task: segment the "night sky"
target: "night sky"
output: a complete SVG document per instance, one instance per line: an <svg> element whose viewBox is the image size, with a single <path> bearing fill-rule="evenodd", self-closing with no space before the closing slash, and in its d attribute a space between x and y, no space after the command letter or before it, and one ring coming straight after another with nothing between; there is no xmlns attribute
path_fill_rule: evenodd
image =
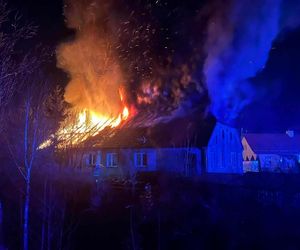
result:
<svg viewBox="0 0 300 250"><path fill-rule="evenodd" d="M274 131L290 129L296 129L300 130L300 65L299 61L300 55L300 30L299 28L289 32L285 32L279 36L274 43L266 66L253 81L258 87L263 86L256 96L256 100L246 107L238 119L238 125L250 131L266 131L270 130ZM36 41L52 47L56 46L61 42L71 38L73 34L73 32L65 28L64 24L63 9L63 1L57 0L13 0L8 3L11 7L20 11L26 20L31 21L39 26L39 32ZM61 76L61 71L52 66L53 74ZM62 82L66 81L66 78L62 77Z"/></svg>
<svg viewBox="0 0 300 250"><path fill-rule="evenodd" d="M241 119L242 126L245 128L268 131L270 129L273 131L291 129L300 130L300 100L299 96L300 90L300 65L299 61L300 55L300 29L282 35L274 44L275 49L271 51L268 62L265 68L255 80L257 84L266 84L267 88L263 92L256 102L246 108L243 113Z"/></svg>

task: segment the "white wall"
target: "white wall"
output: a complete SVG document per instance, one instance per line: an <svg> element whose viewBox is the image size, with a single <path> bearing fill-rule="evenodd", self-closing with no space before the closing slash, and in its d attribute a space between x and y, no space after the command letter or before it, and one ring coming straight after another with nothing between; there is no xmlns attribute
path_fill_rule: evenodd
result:
<svg viewBox="0 0 300 250"><path fill-rule="evenodd" d="M138 149L105 149L94 151L94 154L97 154L97 165L100 165L102 167L102 171L104 175L125 175L132 174L135 172L148 172L160 170L165 171L180 173L184 175L201 175L201 150L197 148L140 148ZM115 168L106 168L106 154L114 152L118 154L118 166ZM136 153L147 153L147 163L148 163L146 167L138 167L136 163ZM91 169L91 166L88 165L88 158L90 153L86 153L84 157L85 167ZM195 166L191 166L189 160L193 154L195 158L194 162Z"/></svg>

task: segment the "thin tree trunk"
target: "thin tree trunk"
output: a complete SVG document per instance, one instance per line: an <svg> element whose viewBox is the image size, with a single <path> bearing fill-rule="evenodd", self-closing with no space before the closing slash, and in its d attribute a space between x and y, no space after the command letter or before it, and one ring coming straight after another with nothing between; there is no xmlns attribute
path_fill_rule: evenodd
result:
<svg viewBox="0 0 300 250"><path fill-rule="evenodd" d="M29 213L30 195L30 171L27 172L26 189L25 199L24 208L24 215L23 232L23 248L24 250L28 250L29 229Z"/></svg>
<svg viewBox="0 0 300 250"><path fill-rule="evenodd" d="M26 174L25 178L26 184L25 201L24 206L24 212L23 235L23 248L24 250L28 250L29 232L29 218L30 196L31 173L31 169L32 171L33 162L35 158L37 138L38 124L38 112L35 116L34 121L33 119L34 128L33 135L31 143L31 149L29 149L29 137L30 109L31 105L30 100L26 100L26 104L24 134L24 165L26 170Z"/></svg>
<svg viewBox="0 0 300 250"><path fill-rule="evenodd" d="M29 118L30 104L27 100L26 105L25 123L24 132L24 163L26 171L26 179L25 177L26 185L25 199L24 206L24 213L23 234L23 248L24 250L28 250L28 246L29 222L29 213L30 193L30 181L31 175L30 177L31 169L28 160L29 155L28 152L28 138Z"/></svg>

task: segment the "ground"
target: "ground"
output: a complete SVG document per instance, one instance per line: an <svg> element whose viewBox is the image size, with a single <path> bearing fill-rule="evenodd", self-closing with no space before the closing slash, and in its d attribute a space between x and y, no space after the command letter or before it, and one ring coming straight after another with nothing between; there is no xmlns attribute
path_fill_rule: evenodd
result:
<svg viewBox="0 0 300 250"><path fill-rule="evenodd" d="M48 236L50 240L44 243L50 249L173 249L299 249L300 245L298 238L300 232L299 195L296 189L290 190L287 186L270 185L270 183L292 183L288 176L281 175L265 177L264 180L268 180L268 189L261 185L252 185L258 181L256 176L231 176L219 177L209 176L196 179L189 179L176 176L171 176L162 173L139 178L134 190L130 181L119 179L101 180L96 184L94 177L86 174L74 173L64 173L48 179L48 196L47 216L46 231L52 232ZM21 230L20 223L22 215L20 193L8 194L5 190L15 190L20 184L10 182L8 178L3 184L0 191L1 199L4 205L4 237L6 246L10 249L18 249L21 241L20 234ZM31 207L31 234L30 241L31 249L41 249L43 210L41 205L45 183L40 172L36 174L33 189Z"/></svg>

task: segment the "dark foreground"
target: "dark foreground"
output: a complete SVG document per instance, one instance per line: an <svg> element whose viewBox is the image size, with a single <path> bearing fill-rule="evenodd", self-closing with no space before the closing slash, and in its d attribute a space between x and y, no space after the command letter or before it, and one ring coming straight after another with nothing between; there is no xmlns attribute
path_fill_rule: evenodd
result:
<svg viewBox="0 0 300 250"><path fill-rule="evenodd" d="M200 179L188 179L160 174L153 176L140 176L133 187L132 182L118 179L100 180L97 185L94 178L86 174L72 173L62 173L55 175L52 171L51 175L44 173L35 173L32 192L30 219L30 249L78 249L82 250L95 249L173 249L300 249L300 186L298 182L299 176L278 175L217 176L207 176ZM23 196L22 181L8 173L3 173L1 179L1 187L0 196L3 208L2 239L7 249L20 249L22 238L22 209Z"/></svg>

